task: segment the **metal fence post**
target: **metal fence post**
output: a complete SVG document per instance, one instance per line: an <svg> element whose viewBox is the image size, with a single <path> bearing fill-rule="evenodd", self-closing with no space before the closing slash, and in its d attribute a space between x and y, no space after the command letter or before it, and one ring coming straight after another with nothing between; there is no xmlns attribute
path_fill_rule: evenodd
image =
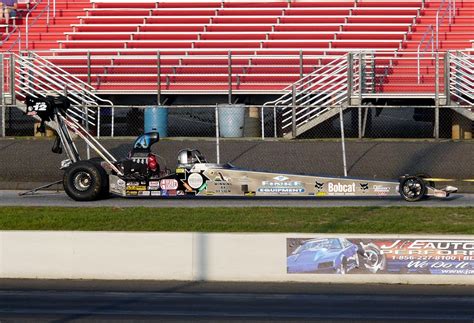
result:
<svg viewBox="0 0 474 323"><path fill-rule="evenodd" d="M347 163L346 158L345 139L344 123L343 116L343 109L341 105L340 107L340 112L339 110L340 115L340 119L341 135L342 151L343 163L344 173L344 177L347 177Z"/></svg>
<svg viewBox="0 0 474 323"><path fill-rule="evenodd" d="M228 103L231 104L232 104L232 55L231 51L228 51Z"/></svg>
<svg viewBox="0 0 474 323"><path fill-rule="evenodd" d="M157 53L157 105L161 105L161 54L159 50Z"/></svg>
<svg viewBox="0 0 474 323"><path fill-rule="evenodd" d="M296 138L297 134L296 123L296 87L293 83L292 88L292 137L295 138Z"/></svg>
<svg viewBox="0 0 474 323"><path fill-rule="evenodd" d="M440 52L436 51L435 64L436 65L435 70L435 112L434 131L434 135L435 139L439 139L439 121L440 123L439 116L439 53Z"/></svg>
<svg viewBox="0 0 474 323"><path fill-rule="evenodd" d="M215 111L215 120L216 130L215 128L216 136L216 160L217 164L220 164L220 141L219 122L219 109L218 104L216 104Z"/></svg>
<svg viewBox="0 0 474 323"><path fill-rule="evenodd" d="M115 120L114 122L115 114L115 108L113 105L111 108L111 137L114 137L114 132Z"/></svg>
<svg viewBox="0 0 474 323"><path fill-rule="evenodd" d="M264 140L265 138L265 133L264 116L264 107L262 104L261 109L261 139Z"/></svg>
<svg viewBox="0 0 474 323"><path fill-rule="evenodd" d="M97 138L100 138L100 134L101 120L101 108L99 105L97 108Z"/></svg>

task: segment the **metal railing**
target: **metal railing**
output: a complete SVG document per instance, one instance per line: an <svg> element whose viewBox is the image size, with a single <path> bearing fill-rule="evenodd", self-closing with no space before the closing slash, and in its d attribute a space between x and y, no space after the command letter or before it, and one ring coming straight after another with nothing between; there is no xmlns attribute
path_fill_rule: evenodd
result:
<svg viewBox="0 0 474 323"><path fill-rule="evenodd" d="M456 0L443 0L437 10L435 18L435 27L433 24L429 25L423 35L417 48L418 66L418 83L421 84L421 65L420 60L425 52L431 47L431 56L433 57L435 51L439 51L439 30L447 15L449 18L449 25L453 24L453 20L456 15Z"/></svg>
<svg viewBox="0 0 474 323"><path fill-rule="evenodd" d="M113 104L111 101L102 99L95 94L95 89L86 83L57 66L34 53L30 52L24 52L17 54L11 54L11 58L14 68L11 72L14 73L14 77L15 85L12 89L12 96L25 100L27 96L40 97L45 97L49 95L67 95L72 104L72 109L68 111L71 118L78 120L82 120L87 126L96 126L101 120L95 121L96 111L89 107L99 107L100 104L105 104L109 106L113 109ZM99 126L97 135L100 136ZM98 116L100 119L100 112Z"/></svg>
<svg viewBox="0 0 474 323"><path fill-rule="evenodd" d="M347 72L352 63L351 53L336 58L330 62L285 88L285 94L275 100L265 103L263 107L267 107L272 106L276 115L276 109L281 109L282 115L282 131L288 133L291 129L292 136L296 137L298 128L303 124L308 122L316 118L334 106L338 106L348 99L348 88ZM263 114L262 117L262 136L264 136L263 123Z"/></svg>
<svg viewBox="0 0 474 323"><path fill-rule="evenodd" d="M449 57L447 69L449 69L449 87L451 96L460 103L474 107L474 52L466 52L459 51L455 52L450 52L448 57Z"/></svg>
<svg viewBox="0 0 474 323"><path fill-rule="evenodd" d="M38 13L33 21L30 26L29 20L31 13L35 11L35 10L42 2L42 0L39 0L31 10L29 10L26 16L25 21L25 47L27 51L29 48L29 28L33 26L34 26L41 16L47 11L47 15L46 19L47 25L49 25L50 17L50 0L47 0L47 4L46 5L41 12ZM55 8L54 10L54 17L55 15ZM54 2L54 6L55 4L55 0L53 0Z"/></svg>

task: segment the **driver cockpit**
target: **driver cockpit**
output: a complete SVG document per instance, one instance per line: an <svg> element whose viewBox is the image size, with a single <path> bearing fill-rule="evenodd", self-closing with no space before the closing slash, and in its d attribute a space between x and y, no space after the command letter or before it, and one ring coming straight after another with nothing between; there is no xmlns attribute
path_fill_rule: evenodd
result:
<svg viewBox="0 0 474 323"><path fill-rule="evenodd" d="M207 163L207 161L203 154L198 150L196 149L185 149L178 152L177 165L179 167L191 167L195 164L200 163Z"/></svg>

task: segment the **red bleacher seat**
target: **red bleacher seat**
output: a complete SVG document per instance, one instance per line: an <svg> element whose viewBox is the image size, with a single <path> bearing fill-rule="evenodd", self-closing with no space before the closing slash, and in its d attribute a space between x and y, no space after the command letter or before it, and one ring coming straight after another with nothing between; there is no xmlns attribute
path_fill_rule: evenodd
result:
<svg viewBox="0 0 474 323"><path fill-rule="evenodd" d="M47 25L44 17L38 19L38 24L30 30L30 49L53 49L55 54L49 56L54 63L83 79L87 79L87 52L91 52L90 63L91 79L99 90L121 89L126 83L128 91L149 89L156 90L157 51L161 52L162 81L166 90L192 90L221 91L227 88L228 54L231 50L235 89L249 91L280 90L299 78L301 73L309 73L329 62L334 56L343 54L350 50L382 50L415 51L426 29L433 21L440 1L425 1L425 9L421 0L388 1L375 0L291 1L251 1L219 0L187 1L169 0L157 2L84 0L57 0L59 15ZM442 49L469 48L473 28L472 15L474 8L469 2L460 4L455 25L440 28L440 45ZM379 59L376 63L385 66L392 64L398 68L379 69L378 73L389 71L391 75L384 86L386 90L410 88L403 83L403 73L413 74L413 63L406 60L402 63L387 59ZM428 59L422 66L426 74L425 81L432 82L433 66ZM37 7L37 13L44 9L43 4ZM130 89L131 74L135 85ZM428 84L421 89L430 89ZM301 60L304 64L301 72Z"/></svg>

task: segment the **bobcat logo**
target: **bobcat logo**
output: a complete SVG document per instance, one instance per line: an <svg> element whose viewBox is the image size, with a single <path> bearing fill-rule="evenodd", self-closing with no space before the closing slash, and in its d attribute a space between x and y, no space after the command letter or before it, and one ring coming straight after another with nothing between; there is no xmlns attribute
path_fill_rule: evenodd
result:
<svg viewBox="0 0 474 323"><path fill-rule="evenodd" d="M369 187L368 183L361 183L360 186L363 191L365 191L369 189Z"/></svg>

